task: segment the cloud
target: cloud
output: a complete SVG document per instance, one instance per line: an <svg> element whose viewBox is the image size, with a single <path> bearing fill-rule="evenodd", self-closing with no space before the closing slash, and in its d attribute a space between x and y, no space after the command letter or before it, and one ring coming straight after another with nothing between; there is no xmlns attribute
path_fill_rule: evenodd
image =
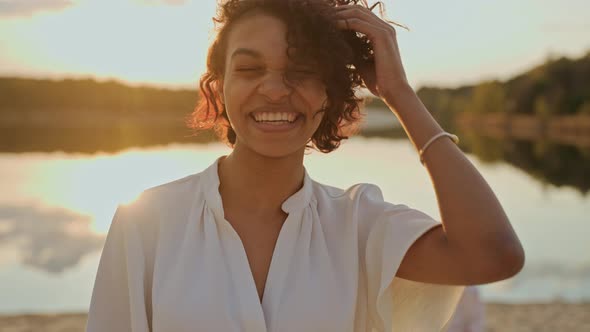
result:
<svg viewBox="0 0 590 332"><path fill-rule="evenodd" d="M90 229L91 217L77 214L65 209L57 208L49 209L36 206L0 206L0 247L11 246L19 253L23 264L37 268L47 272L56 274L76 265L86 255L101 249L104 243L105 236L96 234Z"/></svg>
<svg viewBox="0 0 590 332"><path fill-rule="evenodd" d="M0 18L7 17L13 17L30 16L38 12L45 11L58 11L64 9L73 5L72 0L0 0Z"/></svg>

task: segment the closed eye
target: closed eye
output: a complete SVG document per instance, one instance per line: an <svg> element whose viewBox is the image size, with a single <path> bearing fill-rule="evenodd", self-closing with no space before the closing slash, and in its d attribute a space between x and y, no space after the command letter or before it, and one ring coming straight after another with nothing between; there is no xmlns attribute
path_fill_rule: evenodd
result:
<svg viewBox="0 0 590 332"><path fill-rule="evenodd" d="M318 73L316 71L305 69L293 69L287 71L287 77L288 79L297 81L310 79L314 79L318 77Z"/></svg>

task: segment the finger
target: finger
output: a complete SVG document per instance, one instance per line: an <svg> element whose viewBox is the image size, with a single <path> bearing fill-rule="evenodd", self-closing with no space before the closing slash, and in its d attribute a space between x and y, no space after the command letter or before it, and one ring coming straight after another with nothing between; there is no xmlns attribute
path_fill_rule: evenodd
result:
<svg viewBox="0 0 590 332"><path fill-rule="evenodd" d="M336 21L336 26L341 29L346 30L351 30L359 32L364 34L371 39L376 38L378 33L383 33L387 32L387 30L360 19L356 18L351 18L349 19L340 19Z"/></svg>
<svg viewBox="0 0 590 332"><path fill-rule="evenodd" d="M372 9L366 7L361 5L340 5L342 6L335 7L336 11L336 13L339 13L347 11L357 11L367 13L373 15L378 18L380 18L374 13L373 13Z"/></svg>
<svg viewBox="0 0 590 332"><path fill-rule="evenodd" d="M339 5L335 7L334 8L338 10L348 9L353 8L362 8L367 9L366 7L358 4L346 4L344 5Z"/></svg>
<svg viewBox="0 0 590 332"><path fill-rule="evenodd" d="M367 9L363 7L357 5L355 7L340 11L335 14L336 18L342 19L359 18L367 21L373 23L371 24L379 25L385 28L386 27L390 28L391 26L389 24Z"/></svg>
<svg viewBox="0 0 590 332"><path fill-rule="evenodd" d="M347 6L342 6L336 7L336 15L340 14L344 12L361 12L374 15L376 16L374 13L367 8L359 5L345 5Z"/></svg>
<svg viewBox="0 0 590 332"><path fill-rule="evenodd" d="M406 29L407 31L411 31L408 27L402 24L389 20L382 18L373 12L372 9L365 7L361 5L342 5L335 7L336 10L335 15L337 16L341 15L345 15L350 11L357 11L363 13L372 17L376 20L386 25L395 31L395 28L392 26L397 26Z"/></svg>

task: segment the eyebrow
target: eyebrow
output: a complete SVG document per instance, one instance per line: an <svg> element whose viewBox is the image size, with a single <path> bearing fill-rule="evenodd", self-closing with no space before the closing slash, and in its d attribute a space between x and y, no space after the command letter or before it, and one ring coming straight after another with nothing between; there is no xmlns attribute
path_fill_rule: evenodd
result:
<svg viewBox="0 0 590 332"><path fill-rule="evenodd" d="M238 48L232 53L231 58L232 59L237 56L240 55L246 55L251 56L257 58L262 58L262 54L254 50L246 48Z"/></svg>

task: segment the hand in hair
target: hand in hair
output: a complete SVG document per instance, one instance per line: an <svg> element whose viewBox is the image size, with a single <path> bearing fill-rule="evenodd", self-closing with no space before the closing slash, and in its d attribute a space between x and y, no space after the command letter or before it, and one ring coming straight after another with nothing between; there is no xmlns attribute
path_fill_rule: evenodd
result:
<svg viewBox="0 0 590 332"><path fill-rule="evenodd" d="M395 28L379 17L368 8L361 5L341 5L336 8L337 27L341 29L346 30L350 30L364 34L372 43L374 60L370 64L365 64L358 69L365 84L372 93L380 98L384 98L393 94L400 89L407 89L409 85L402 63L397 41Z"/></svg>

